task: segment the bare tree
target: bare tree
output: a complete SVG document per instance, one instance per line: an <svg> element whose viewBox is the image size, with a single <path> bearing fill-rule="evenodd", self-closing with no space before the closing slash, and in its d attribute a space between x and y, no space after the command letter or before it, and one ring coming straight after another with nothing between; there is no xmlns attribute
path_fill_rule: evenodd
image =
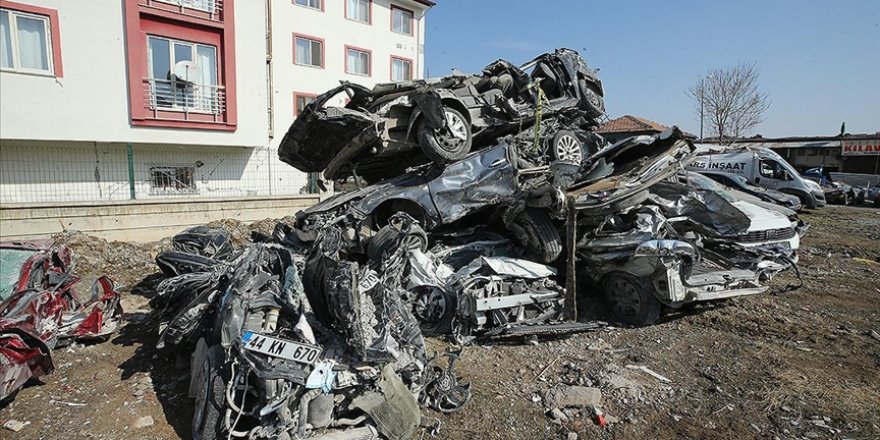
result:
<svg viewBox="0 0 880 440"><path fill-rule="evenodd" d="M693 87L687 90L687 94L695 100L695 107L700 117L702 140L702 125L705 118L710 134L717 137L721 144L727 144L744 135L763 121L763 114L770 106L770 100L767 94L759 91L758 85L759 73L754 64L742 63L734 67L713 69L701 76Z"/></svg>

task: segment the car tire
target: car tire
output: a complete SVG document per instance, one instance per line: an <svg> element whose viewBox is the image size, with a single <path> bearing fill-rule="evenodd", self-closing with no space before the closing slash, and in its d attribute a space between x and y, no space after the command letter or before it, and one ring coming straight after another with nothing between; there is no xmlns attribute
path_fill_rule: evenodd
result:
<svg viewBox="0 0 880 440"><path fill-rule="evenodd" d="M590 87L585 79L579 79L578 84L582 96L581 105L582 109L586 112L589 117L593 118L597 118L605 114L604 100L602 96Z"/></svg>
<svg viewBox="0 0 880 440"><path fill-rule="evenodd" d="M612 272L604 277L602 284L603 292L607 303L612 313L616 319L626 324L636 326L645 326L654 323L659 317L663 305L654 296L652 286L639 278L624 272Z"/></svg>
<svg viewBox="0 0 880 440"><path fill-rule="evenodd" d="M464 158L470 150L472 143L472 135L470 123L461 113L454 109L447 107L443 107L444 112L449 130L464 136L464 140L449 133L440 134L429 126L423 117L419 122L417 131L419 143L425 155L435 162L443 164L453 162Z"/></svg>
<svg viewBox="0 0 880 440"><path fill-rule="evenodd" d="M367 257L372 260L382 258L384 253L393 245L396 238L401 233L399 229L390 224L381 228L369 241L367 247ZM417 247L423 252L427 250L428 242L428 238L426 232L419 226L415 224L410 227L410 232L404 240L407 247Z"/></svg>
<svg viewBox="0 0 880 440"><path fill-rule="evenodd" d="M575 132L568 130L560 130L554 136L551 142L550 154L553 160L567 162L577 164L581 164L584 156L583 148L583 144Z"/></svg>
<svg viewBox="0 0 880 440"><path fill-rule="evenodd" d="M562 238L545 211L533 208L527 208L515 216L513 221L518 230L516 236L520 239L521 243L538 262L549 264L557 260L562 253Z"/></svg>
<svg viewBox="0 0 880 440"><path fill-rule="evenodd" d="M205 355L201 373L201 388L197 390L192 426L192 434L193 440L218 440L227 438L225 431L224 421L226 406L225 396L226 390L226 368L224 362L224 351L220 344L210 347Z"/></svg>

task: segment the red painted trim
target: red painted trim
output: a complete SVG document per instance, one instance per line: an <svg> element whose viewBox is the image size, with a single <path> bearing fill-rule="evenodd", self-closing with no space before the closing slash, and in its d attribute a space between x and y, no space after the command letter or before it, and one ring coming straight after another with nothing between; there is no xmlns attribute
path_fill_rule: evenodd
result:
<svg viewBox="0 0 880 440"><path fill-rule="evenodd" d="M154 7L158 2L147 4L150 0L126 0L124 4L125 30L127 53L130 116L132 126L140 126L235 131L237 124L237 97L236 80L234 0L224 0L221 21L209 20ZM213 121L214 116L190 114L190 120L181 120L185 115L181 112L159 111L158 117L149 109L144 106L144 78L149 77L147 50L147 35L152 35L210 45L217 47L218 84L224 86L226 95L226 111L220 118L220 122Z"/></svg>
<svg viewBox="0 0 880 440"><path fill-rule="evenodd" d="M297 33L293 33L293 63L296 65L324 69L326 62L325 52L326 47L325 40L321 38L304 34ZM321 42L321 65L317 66L310 64L300 64L296 62L296 39L299 38L312 41Z"/></svg>
<svg viewBox="0 0 880 440"><path fill-rule="evenodd" d="M347 53L349 49L356 51L363 52L368 54L368 72L366 77L372 77L372 51L368 49L358 47L349 45L344 45L344 71L348 74L360 76L365 76L362 74L349 72L348 65L347 61L348 61Z"/></svg>
<svg viewBox="0 0 880 440"><path fill-rule="evenodd" d="M402 35L406 35L413 36L415 28L414 24L415 18L415 13L414 11L394 4L390 4L390 13L391 11L390 20L390 30L395 33ZM394 21L393 17L395 9L410 13L410 33L396 32L393 27Z"/></svg>
<svg viewBox="0 0 880 440"><path fill-rule="evenodd" d="M389 64L389 78L393 81L398 81L393 78L393 61L396 60L407 62L409 62L410 80L414 79L414 63L412 59L404 57L392 55L391 54Z"/></svg>
<svg viewBox="0 0 880 440"><path fill-rule="evenodd" d="M297 98L301 97L306 98L317 98L318 95L310 93L294 92L293 95L293 99L294 119L303 110L297 107Z"/></svg>
<svg viewBox="0 0 880 440"><path fill-rule="evenodd" d="M373 0L366 0L369 2L368 15L368 21L366 22L361 21L353 19L348 17L348 10L347 6L348 4L348 0L343 0L344 6L344 18L359 23L363 24L372 25L373 11Z"/></svg>
<svg viewBox="0 0 880 440"><path fill-rule="evenodd" d="M205 130L228 131L234 131L238 128L236 124L224 123L218 123L198 121L171 120L163 119L144 119L142 120L132 120L130 125L138 127L158 127L180 129L196 129Z"/></svg>
<svg viewBox="0 0 880 440"><path fill-rule="evenodd" d="M55 77L63 78L63 69L61 51L61 43L59 18L57 10L2 0L0 0L0 7L7 9L38 15L46 16L49 20L49 27L51 42L53 73Z"/></svg>
<svg viewBox="0 0 880 440"><path fill-rule="evenodd" d="M321 12L325 12L325 6L326 0L320 0L320 5L321 5L320 9L314 8L308 6L297 4L295 0L291 0L291 3L295 6L297 6L305 8L311 10L316 11L320 10Z"/></svg>

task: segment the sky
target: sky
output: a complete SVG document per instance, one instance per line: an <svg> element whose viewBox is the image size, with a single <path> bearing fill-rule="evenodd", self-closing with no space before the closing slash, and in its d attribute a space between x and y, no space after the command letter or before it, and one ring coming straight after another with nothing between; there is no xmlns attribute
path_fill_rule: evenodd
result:
<svg viewBox="0 0 880 440"><path fill-rule="evenodd" d="M766 137L836 135L844 121L848 133L872 133L880 131L880 0L727 0L606 1L588 0L439 0L427 15L425 57L429 76L442 76L457 68L466 72L478 72L493 60L503 58L518 64L561 46L578 50L592 68L597 68L605 89L606 110L610 118L633 114L699 134L699 116L685 90L692 86L700 75L713 68L732 67L739 63L754 63L760 72L760 89L770 95L771 103L764 122L751 132Z"/></svg>

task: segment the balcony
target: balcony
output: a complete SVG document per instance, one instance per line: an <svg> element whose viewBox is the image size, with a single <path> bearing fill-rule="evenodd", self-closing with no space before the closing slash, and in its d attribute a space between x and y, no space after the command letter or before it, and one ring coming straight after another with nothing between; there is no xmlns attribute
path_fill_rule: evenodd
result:
<svg viewBox="0 0 880 440"><path fill-rule="evenodd" d="M168 80L148 78L144 80L144 106L152 112L151 119L225 123L226 101L225 87L221 86L200 84L175 80Z"/></svg>
<svg viewBox="0 0 880 440"><path fill-rule="evenodd" d="M145 5L167 10L175 10L181 14L194 16L202 18L207 18L211 20L220 20L223 4L223 0L145 0Z"/></svg>

